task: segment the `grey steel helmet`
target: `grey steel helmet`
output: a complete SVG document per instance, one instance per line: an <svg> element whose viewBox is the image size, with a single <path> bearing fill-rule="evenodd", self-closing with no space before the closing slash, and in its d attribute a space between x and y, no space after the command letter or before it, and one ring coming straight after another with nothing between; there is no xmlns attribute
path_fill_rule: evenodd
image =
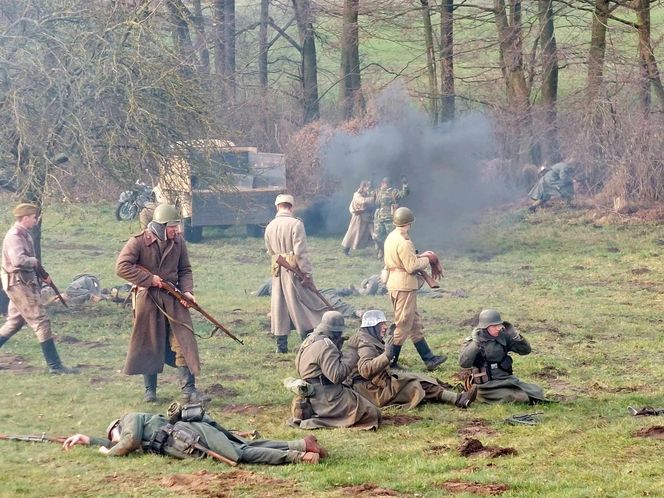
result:
<svg viewBox="0 0 664 498"><path fill-rule="evenodd" d="M180 224L181 218L178 210L175 206L168 204L160 204L155 208L152 221L159 224L165 224L169 226L174 226Z"/></svg>
<svg viewBox="0 0 664 498"><path fill-rule="evenodd" d="M323 328L327 331L332 332L343 332L345 324L345 320L343 314L337 311L328 311L323 314L319 327Z"/></svg>
<svg viewBox="0 0 664 498"><path fill-rule="evenodd" d="M478 327L484 329L492 325L498 325L503 323L500 313L496 310L492 309L486 309L481 311L479 315L479 320Z"/></svg>
<svg viewBox="0 0 664 498"><path fill-rule="evenodd" d="M409 208L405 207L400 207L393 213L393 222L395 226L399 227L407 225L413 223L415 219L413 212Z"/></svg>
<svg viewBox="0 0 664 498"><path fill-rule="evenodd" d="M361 327L373 327L383 322L387 321L385 314L380 310L367 310L362 316Z"/></svg>

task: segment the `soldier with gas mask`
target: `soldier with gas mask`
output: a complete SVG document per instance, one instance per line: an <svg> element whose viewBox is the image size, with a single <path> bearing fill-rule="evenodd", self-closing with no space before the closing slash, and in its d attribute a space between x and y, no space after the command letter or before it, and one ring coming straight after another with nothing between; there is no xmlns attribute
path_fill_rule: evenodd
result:
<svg viewBox="0 0 664 498"><path fill-rule="evenodd" d="M528 403L532 404L542 401L546 401L542 389L536 385L523 382L513 375L511 352L521 355L528 355L531 351L531 347L528 341L509 322L503 321L499 312L492 309L485 309L480 313L478 325L464 342L460 355L460 367L471 369L471 380L478 388L477 400L486 403L511 402Z"/></svg>
<svg viewBox="0 0 664 498"><path fill-rule="evenodd" d="M348 341L348 349L356 351L358 356L357 371L352 380L352 388L379 407L391 405L404 405L411 409L426 401L446 403L465 409L472 403L476 395L476 387L460 393L445 389L435 378L408 372L394 371L390 370L390 364L394 357L394 346L392 342L392 331L389 330L385 314L379 310L368 310L363 315L360 330Z"/></svg>
<svg viewBox="0 0 664 498"><path fill-rule="evenodd" d="M161 288L163 281L167 281L179 288L185 296L194 301L192 271L185 242L180 233L180 214L174 205L160 204L155 210L153 219L144 231L130 238L121 251L116 262L116 274L134 285L133 294L134 320L124 371L128 375L143 374L145 389L144 402L156 402L157 375L162 372L165 363L177 368L182 390L182 398L185 403L210 401L209 397L196 390L195 377L200 371L200 360L190 314L185 302L181 302Z"/></svg>
<svg viewBox="0 0 664 498"><path fill-rule="evenodd" d="M289 424L304 429L313 429L331 427L369 429L377 429L381 420L380 410L369 401L342 383L350 376L358 357L344 354L340 350L343 343L342 333L345 325L343 315L336 311L328 311L323 316L321 322L300 346L295 362L299 377L310 387L306 396L307 410L293 411L293 418L289 419ZM306 418L301 418L302 412L307 413Z"/></svg>

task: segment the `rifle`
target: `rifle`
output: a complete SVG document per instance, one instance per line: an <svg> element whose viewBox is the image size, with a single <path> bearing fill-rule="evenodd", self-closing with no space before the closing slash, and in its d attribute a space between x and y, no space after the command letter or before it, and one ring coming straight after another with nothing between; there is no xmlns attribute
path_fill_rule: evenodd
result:
<svg viewBox="0 0 664 498"><path fill-rule="evenodd" d="M417 275L423 279L430 288L440 288L440 284L430 276L427 272L423 270L420 270L416 272L416 276Z"/></svg>
<svg viewBox="0 0 664 498"><path fill-rule="evenodd" d="M56 295L56 296L65 308L69 308L60 292L55 284L52 279L46 284L49 285ZM43 280L46 281L50 276L43 266L39 263L35 271L37 276Z"/></svg>
<svg viewBox="0 0 664 498"><path fill-rule="evenodd" d="M644 408L638 409L628 405L628 412L633 416L653 416L664 415L664 408L642 407Z"/></svg>
<svg viewBox="0 0 664 498"><path fill-rule="evenodd" d="M517 415L514 415L504 420L508 423L514 425L520 424L527 425L536 425L539 421L537 417L540 415L543 415L544 412L535 412L533 413Z"/></svg>
<svg viewBox="0 0 664 498"><path fill-rule="evenodd" d="M162 280L162 289L180 301L186 302L188 306L199 312L200 314L215 326L210 336L211 338L218 329L234 340L244 346L244 342L232 333L222 324L199 305L199 304L185 296L184 293L173 284L165 280ZM152 274L148 269L140 265L135 266Z"/></svg>
<svg viewBox="0 0 664 498"><path fill-rule="evenodd" d="M298 267L292 265L282 256L284 255L279 255L276 259L276 263L283 268L291 272L299 279L303 286L314 293L325 305L329 310L334 310L333 306L329 302L320 292L315 286L310 278L307 278Z"/></svg>
<svg viewBox="0 0 664 498"><path fill-rule="evenodd" d="M0 440L14 441L37 442L49 442L61 444L64 443L67 438L63 436L57 437L47 436L45 432L40 435L10 435L0 434Z"/></svg>

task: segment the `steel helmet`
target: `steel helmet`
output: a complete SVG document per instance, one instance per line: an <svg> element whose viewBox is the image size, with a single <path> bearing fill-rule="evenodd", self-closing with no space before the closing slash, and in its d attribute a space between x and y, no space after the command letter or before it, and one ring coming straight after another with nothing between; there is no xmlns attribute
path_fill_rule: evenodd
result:
<svg viewBox="0 0 664 498"><path fill-rule="evenodd" d="M393 222L395 226L399 227L407 225L413 223L415 219L413 212L409 208L405 207L399 207L394 213L393 218Z"/></svg>
<svg viewBox="0 0 664 498"><path fill-rule="evenodd" d="M484 309L479 315L479 320L478 327L484 329L491 325L498 325L503 323L500 313L496 310L492 309Z"/></svg>
<svg viewBox="0 0 664 498"><path fill-rule="evenodd" d="M120 422L120 419L114 419L108 426L106 430L107 438L112 441L112 430L119 426Z"/></svg>
<svg viewBox="0 0 664 498"><path fill-rule="evenodd" d="M367 310L362 316L362 320L361 327L373 327L383 322L387 322L385 314L380 310Z"/></svg>
<svg viewBox="0 0 664 498"><path fill-rule="evenodd" d="M166 204L160 204L155 208L152 221L159 224L165 224L171 226L179 225L181 221L180 215L176 207L172 205Z"/></svg>
<svg viewBox="0 0 664 498"><path fill-rule="evenodd" d="M322 331L335 332L341 332L344 330L345 322L343 314L337 311L328 311L323 314L320 324L317 328Z"/></svg>

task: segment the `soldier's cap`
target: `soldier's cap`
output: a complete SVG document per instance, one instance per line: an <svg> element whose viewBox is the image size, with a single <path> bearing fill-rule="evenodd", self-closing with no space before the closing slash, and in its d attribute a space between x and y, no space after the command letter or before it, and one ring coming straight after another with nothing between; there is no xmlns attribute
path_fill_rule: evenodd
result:
<svg viewBox="0 0 664 498"><path fill-rule="evenodd" d="M14 208L13 213L14 217L18 218L38 213L38 208L34 204L28 203L20 203Z"/></svg>
<svg viewBox="0 0 664 498"><path fill-rule="evenodd" d="M278 194L275 200L275 206L277 206L284 203L289 204L294 207L294 198L292 195L288 194Z"/></svg>
<svg viewBox="0 0 664 498"><path fill-rule="evenodd" d="M106 430L107 438L112 441L112 434L111 434L113 430L114 429L119 426L120 422L120 419L114 419L108 426Z"/></svg>

